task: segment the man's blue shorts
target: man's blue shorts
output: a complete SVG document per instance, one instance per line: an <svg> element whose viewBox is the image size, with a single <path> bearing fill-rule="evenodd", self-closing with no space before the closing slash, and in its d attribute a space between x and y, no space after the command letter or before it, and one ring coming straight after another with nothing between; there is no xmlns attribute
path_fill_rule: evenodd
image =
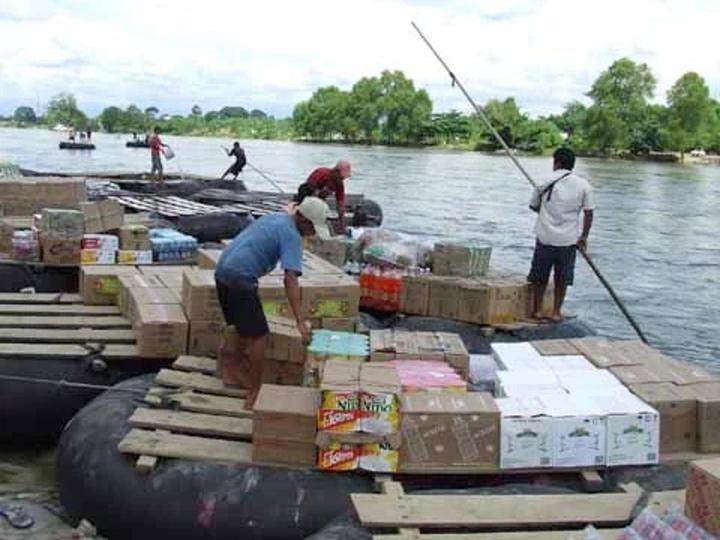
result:
<svg viewBox="0 0 720 540"><path fill-rule="evenodd" d="M529 276L528 281L532 283L542 283L547 284L550 275L550 271L554 268L554 277L555 283L564 283L568 286L573 285L577 245L565 246L555 246L543 244L537 239Z"/></svg>

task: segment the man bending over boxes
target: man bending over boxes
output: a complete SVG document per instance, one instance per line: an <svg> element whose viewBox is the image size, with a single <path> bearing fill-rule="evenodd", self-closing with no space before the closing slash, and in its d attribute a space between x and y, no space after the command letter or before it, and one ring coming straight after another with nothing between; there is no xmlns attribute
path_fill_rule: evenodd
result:
<svg viewBox="0 0 720 540"><path fill-rule="evenodd" d="M288 211L264 216L242 231L223 252L216 267L215 278L219 301L228 327L233 327L236 332L224 331L219 353L223 382L227 385L249 388L245 407L251 410L261 385L263 365L269 330L258 292L258 279L273 270L279 261L285 273L284 283L287 296L299 330L305 342L309 342L310 333L303 316L300 305L300 291L298 277L302 274L303 237L317 235L322 238L329 238L327 222L329 211L327 204L317 197L306 197L300 204L291 206Z"/></svg>

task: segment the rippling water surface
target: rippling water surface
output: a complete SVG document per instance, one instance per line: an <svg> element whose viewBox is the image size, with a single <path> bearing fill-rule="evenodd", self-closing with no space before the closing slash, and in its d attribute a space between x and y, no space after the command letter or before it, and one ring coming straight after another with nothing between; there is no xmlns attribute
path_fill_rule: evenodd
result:
<svg viewBox="0 0 720 540"><path fill-rule="evenodd" d="M720 234L720 167L580 159L576 169L590 179L595 191L596 213L589 249L598 266L625 301L652 343L677 356L720 367ZM506 157L467 152L303 144L269 141L241 141L250 162L291 191L317 166L331 164L341 156L352 160L354 175L349 183L351 192L363 192L383 205L386 226L402 231L435 238L480 240L494 245L493 266L525 273L528 268L534 240L532 232L533 216L526 207L530 188ZM93 152L59 151L56 146L63 135L47 131L0 129L0 158L32 169L66 171L136 171L149 169L148 150L124 148L126 136L99 134L92 136L99 149ZM579 259L576 285L569 294L568 307L602 334L614 337L632 337L632 331L590 269ZM178 156L167 164L167 171L213 175L222 173L230 162L219 147L233 141L214 138L165 137ZM550 159L530 157L521 160L533 177L540 179L551 173ZM242 177L251 189L271 189L258 174L247 168Z"/></svg>

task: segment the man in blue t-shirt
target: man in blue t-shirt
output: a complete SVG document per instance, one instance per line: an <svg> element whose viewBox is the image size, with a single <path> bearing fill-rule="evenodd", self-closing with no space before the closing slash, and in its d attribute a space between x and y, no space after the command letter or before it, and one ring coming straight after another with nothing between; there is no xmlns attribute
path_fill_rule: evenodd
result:
<svg viewBox="0 0 720 540"><path fill-rule="evenodd" d="M235 333L224 332L219 354L221 360L223 381L226 385L247 387L246 408L251 409L261 385L263 364L267 342L268 326L258 294L258 279L273 270L279 261L285 273L284 284L289 303L296 320L297 327L305 342L309 341L310 333L303 316L300 305L300 291L298 277L302 274L303 236L329 237L327 222L329 211L327 204L317 197L307 197L298 205L293 205L288 212L266 215L241 232L224 251L216 267L215 276L218 295L227 325L234 327ZM247 354L243 354L243 347L247 342Z"/></svg>

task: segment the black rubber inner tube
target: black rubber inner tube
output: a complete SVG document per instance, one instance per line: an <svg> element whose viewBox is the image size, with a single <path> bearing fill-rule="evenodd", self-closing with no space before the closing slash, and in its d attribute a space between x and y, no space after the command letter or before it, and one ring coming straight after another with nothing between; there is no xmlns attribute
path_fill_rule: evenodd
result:
<svg viewBox="0 0 720 540"><path fill-rule="evenodd" d="M73 519L86 518L98 527L100 534L113 540L142 539L166 540L199 539L227 540L248 539L301 539L317 532L338 517L352 510L350 494L372 492L370 476L346 473L334 474L311 470L223 464L164 458L146 478L135 471L135 458L118 453L117 445L130 428L127 420L143 397L137 394L108 391L81 410L65 428L58 447L57 470L61 502ZM152 382L152 376L143 376L120 383L116 388L146 390Z"/></svg>

